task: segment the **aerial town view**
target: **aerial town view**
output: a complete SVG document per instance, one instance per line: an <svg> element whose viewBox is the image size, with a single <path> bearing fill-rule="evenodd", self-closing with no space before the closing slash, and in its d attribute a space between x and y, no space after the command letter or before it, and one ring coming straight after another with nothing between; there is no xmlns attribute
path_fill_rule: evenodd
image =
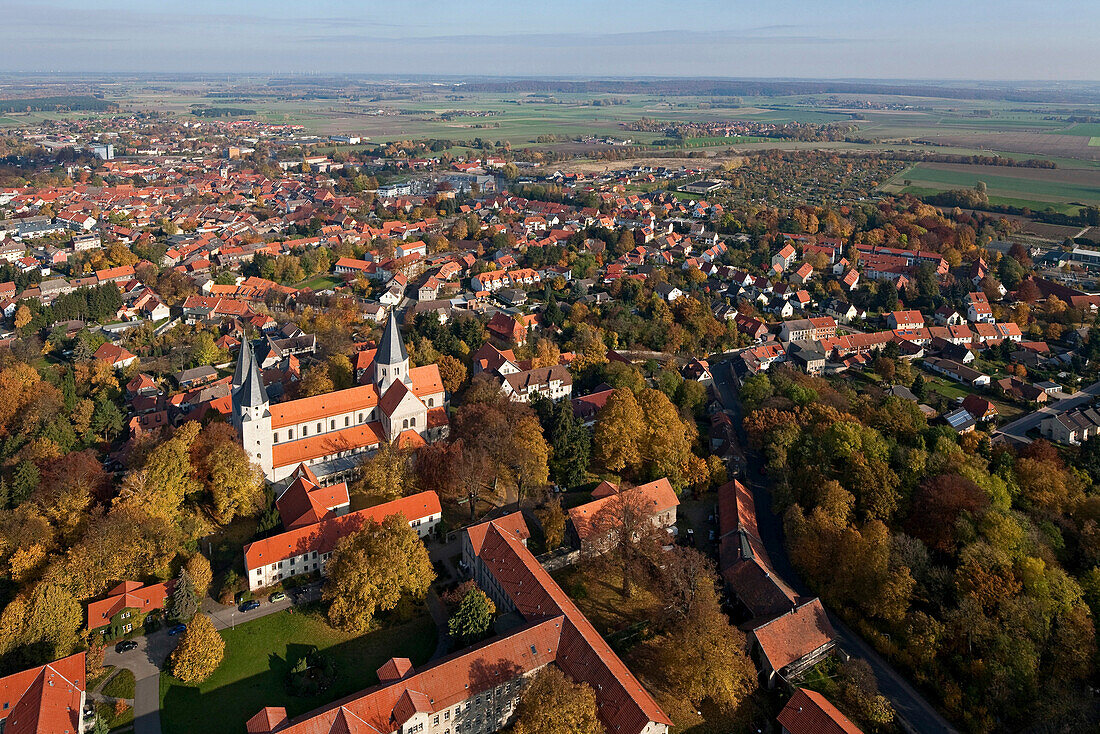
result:
<svg viewBox="0 0 1100 734"><path fill-rule="evenodd" d="M451 2L49 0L1 4L0 93L0 734L1084 734L1100 728L1100 6L1069 2L741 3L701 0Z"/></svg>

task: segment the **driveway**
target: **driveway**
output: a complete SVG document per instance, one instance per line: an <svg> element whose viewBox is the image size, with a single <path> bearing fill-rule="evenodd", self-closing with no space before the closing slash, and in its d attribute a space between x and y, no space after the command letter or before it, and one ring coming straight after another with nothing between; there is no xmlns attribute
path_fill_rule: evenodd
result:
<svg viewBox="0 0 1100 734"><path fill-rule="evenodd" d="M296 604L301 604L321 600L322 581L318 581L295 589L296 597L287 592L287 598L278 602L269 602L266 597L259 599L261 606L251 611L241 612L237 606L227 606L219 604L210 599L203 600L202 611L210 617L216 629L221 630L234 628L236 624L243 623L287 609Z"/></svg>
<svg viewBox="0 0 1100 734"><path fill-rule="evenodd" d="M772 511L772 498L769 481L757 469L764 465L763 458L752 449L744 432L741 405L730 375L729 361L714 365L712 370L721 402L730 413L746 452L747 468L743 481L752 492L757 513L757 523L761 539L769 555L774 570L800 595L811 595L792 565L785 547L781 518ZM957 730L876 651L848 628L833 614L828 615L838 635L840 646L847 652L868 662L874 674L880 691L893 705L900 724L906 731L921 734L957 734Z"/></svg>
<svg viewBox="0 0 1100 734"><path fill-rule="evenodd" d="M133 638L138 644L138 648L122 653L117 653L114 647L109 647L104 656L104 664L128 669L135 674L134 725L134 734L161 734L159 711L159 679L160 671L169 655L179 641L180 636L169 636L164 629L145 636Z"/></svg>

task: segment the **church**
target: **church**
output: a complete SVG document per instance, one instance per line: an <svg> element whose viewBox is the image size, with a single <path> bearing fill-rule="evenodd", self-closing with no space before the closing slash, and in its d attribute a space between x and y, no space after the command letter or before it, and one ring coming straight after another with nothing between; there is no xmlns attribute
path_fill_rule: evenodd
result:
<svg viewBox="0 0 1100 734"><path fill-rule="evenodd" d="M403 447L415 447L446 437L448 431L447 396L437 364L411 368L395 315L391 313L372 363L368 366L359 386L311 397L271 404L263 383L260 366L247 339L242 345L232 382L232 421L252 462L260 466L269 482L278 482L290 476L299 465L306 465L317 477L332 477L356 468L362 454L375 451L383 442L396 442Z"/></svg>

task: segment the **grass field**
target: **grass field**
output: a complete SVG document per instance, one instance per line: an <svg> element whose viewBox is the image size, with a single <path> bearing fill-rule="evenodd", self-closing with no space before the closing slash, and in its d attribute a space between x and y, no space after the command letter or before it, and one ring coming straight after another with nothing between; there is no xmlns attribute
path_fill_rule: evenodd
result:
<svg viewBox="0 0 1100 734"><path fill-rule="evenodd" d="M265 706L285 706L291 718L378 683L375 670L391 657L409 657L415 666L424 664L435 649L437 637L434 624L426 612L405 624L388 627L357 638L330 628L318 611L299 611L272 614L221 633L226 642L225 659L212 677L198 686L189 686L163 673L160 684L162 730L167 734L188 734L201 731L207 734L236 734L245 730L245 721ZM321 695L310 698L291 697L285 690L286 674L297 660L314 649L322 651L336 663L336 682Z"/></svg>
<svg viewBox="0 0 1100 734"><path fill-rule="evenodd" d="M1100 172L1093 169L1036 169L954 164L920 163L910 167L893 177L883 186L883 190L925 195L953 189L974 188L980 180L987 185L991 202L1041 210L1052 207L1060 211L1075 212L1079 203L1089 204L1100 202Z"/></svg>
<svg viewBox="0 0 1100 734"><path fill-rule="evenodd" d="M1100 137L1100 123L1075 123L1068 127L1057 131L1057 134L1081 136L1093 138L1094 137Z"/></svg>

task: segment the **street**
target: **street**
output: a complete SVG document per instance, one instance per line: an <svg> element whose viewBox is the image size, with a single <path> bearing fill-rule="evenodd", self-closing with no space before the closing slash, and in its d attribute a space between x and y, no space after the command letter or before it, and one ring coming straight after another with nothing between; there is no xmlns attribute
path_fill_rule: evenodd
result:
<svg viewBox="0 0 1100 734"><path fill-rule="evenodd" d="M1001 427L994 431L994 435L1002 434L1020 443L1030 443L1031 438L1026 435L1028 431L1039 426L1040 422L1046 417L1058 414L1087 404L1100 395L1100 380L1070 396L1054 402Z"/></svg>
<svg viewBox="0 0 1100 734"><path fill-rule="evenodd" d="M744 481L752 492L756 508L758 529L775 571L800 595L812 596L791 563L785 547L781 518L773 511L769 481L756 469L763 465L763 460L749 445L743 427L741 405L731 378L729 361L711 366L715 387L722 403L731 415L747 459L747 469L744 475ZM866 660L874 673L880 692L891 702L904 729L921 734L957 734L957 730L880 655L833 614L829 612L829 619L837 633L840 645L849 654Z"/></svg>

